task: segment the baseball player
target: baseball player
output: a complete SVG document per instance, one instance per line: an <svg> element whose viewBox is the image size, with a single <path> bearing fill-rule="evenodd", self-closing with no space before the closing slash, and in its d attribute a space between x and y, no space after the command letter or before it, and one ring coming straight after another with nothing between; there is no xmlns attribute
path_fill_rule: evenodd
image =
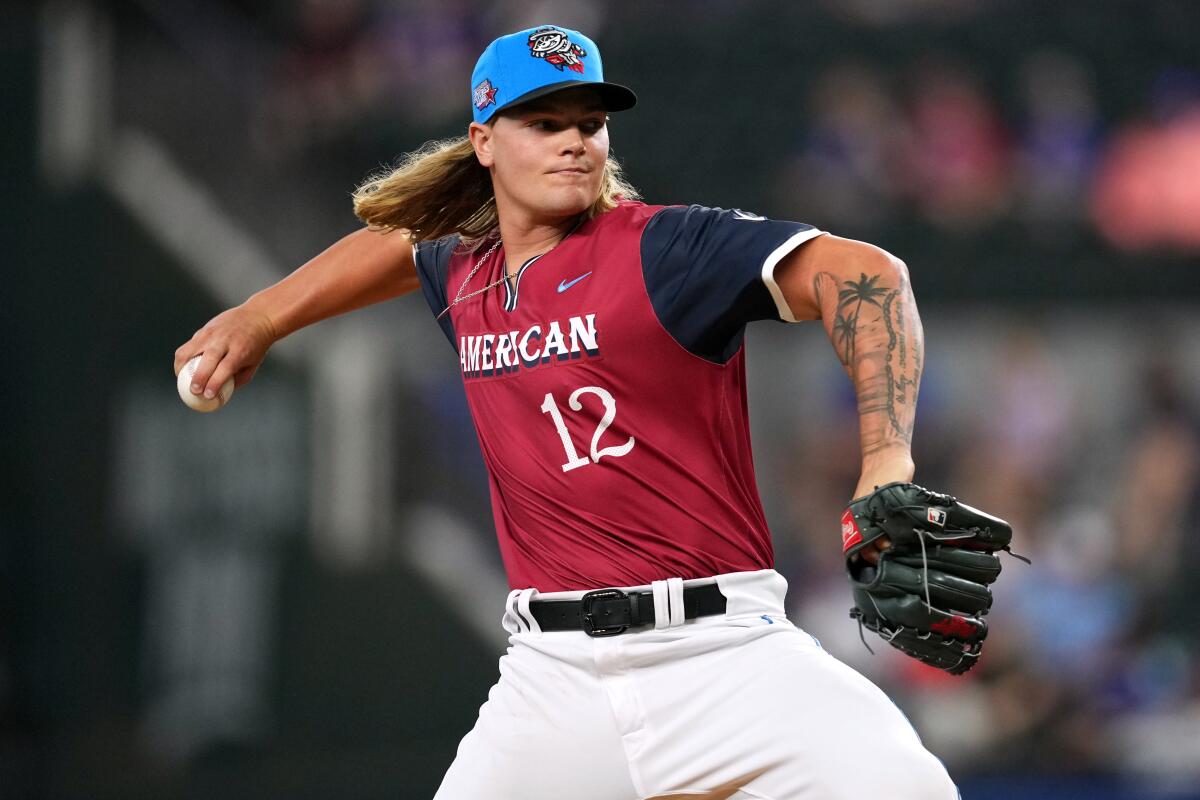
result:
<svg viewBox="0 0 1200 800"><path fill-rule="evenodd" d="M604 80L599 49L589 37L559 26L542 26L498 38L481 54L470 83L473 118L466 138L429 145L355 193L356 212L367 223L288 277L212 320L176 352L175 369L202 352L192 391L210 396L232 375L243 385L277 339L323 318L420 290L456 354L489 476L496 531L511 590L502 616L512 644L500 661L500 676L436 795L439 800L533 799L618 800L673 796L950 800L958 795L945 770L885 694L788 621L784 608L785 581L773 568L772 544L755 484L748 427L743 332L750 320L821 320L858 393L862 476L841 524L859 622L913 656L958 673L978 658L995 550L1007 547L1003 522L914 485L910 441L923 356L922 330L903 263L877 247L739 210L642 204L609 155L608 115L634 106L632 90Z"/></svg>

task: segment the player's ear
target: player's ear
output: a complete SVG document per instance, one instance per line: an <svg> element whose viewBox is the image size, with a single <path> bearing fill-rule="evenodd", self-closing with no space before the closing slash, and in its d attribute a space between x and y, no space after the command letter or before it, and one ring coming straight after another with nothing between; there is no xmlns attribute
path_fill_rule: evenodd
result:
<svg viewBox="0 0 1200 800"><path fill-rule="evenodd" d="M492 148L494 128L490 125L472 122L469 127L468 136L474 149L477 159L484 168L490 168L494 162Z"/></svg>

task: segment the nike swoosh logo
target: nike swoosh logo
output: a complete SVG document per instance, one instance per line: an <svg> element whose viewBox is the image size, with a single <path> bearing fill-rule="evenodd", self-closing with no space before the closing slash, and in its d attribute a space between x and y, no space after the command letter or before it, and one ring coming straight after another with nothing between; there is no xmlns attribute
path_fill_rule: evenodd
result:
<svg viewBox="0 0 1200 800"><path fill-rule="evenodd" d="M733 213L734 218L738 220L757 222L764 221L767 219L763 216L743 211L739 209L735 209Z"/></svg>
<svg viewBox="0 0 1200 800"><path fill-rule="evenodd" d="M568 282L564 280L558 285L557 290L560 294L592 274L590 270L589 272L582 275Z"/></svg>

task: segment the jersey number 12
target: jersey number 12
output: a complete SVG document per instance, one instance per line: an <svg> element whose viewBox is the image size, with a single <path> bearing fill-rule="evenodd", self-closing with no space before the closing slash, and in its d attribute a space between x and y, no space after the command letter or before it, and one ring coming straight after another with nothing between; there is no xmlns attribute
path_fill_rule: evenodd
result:
<svg viewBox="0 0 1200 800"><path fill-rule="evenodd" d="M616 402L611 393L601 387L587 386L576 389L569 397L568 404L571 409L578 412L584 407L578 398L585 393L591 393L599 397L604 407L604 413L592 437L590 448L590 458L582 457L578 454L571 439L563 418L551 393L546 394L541 408L542 412L550 415L563 444L568 461L561 468L565 472L597 462L604 456L618 457L626 455L634 448L635 440L632 436L622 445L599 448L599 441L604 432L612 423L616 415Z"/></svg>

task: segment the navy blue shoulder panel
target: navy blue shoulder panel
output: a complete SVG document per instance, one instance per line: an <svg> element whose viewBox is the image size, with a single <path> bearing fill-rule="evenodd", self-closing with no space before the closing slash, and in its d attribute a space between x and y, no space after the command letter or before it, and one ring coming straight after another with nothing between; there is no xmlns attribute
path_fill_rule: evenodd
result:
<svg viewBox="0 0 1200 800"><path fill-rule="evenodd" d="M816 233L812 226L793 222L775 221L741 211L693 206L669 207L657 212L644 229L641 241L642 268L647 291L658 318L673 338L694 354L716 363L725 363L740 349L746 323L761 319L781 319L776 302L762 277L765 262L791 241L805 242L804 232Z"/></svg>
<svg viewBox="0 0 1200 800"><path fill-rule="evenodd" d="M436 318L449 306L447 285L448 266L451 258L460 241L460 237L456 233L436 240L419 243L414 250L415 264L425 298ZM457 352L457 340L450 314L446 313L436 320Z"/></svg>

